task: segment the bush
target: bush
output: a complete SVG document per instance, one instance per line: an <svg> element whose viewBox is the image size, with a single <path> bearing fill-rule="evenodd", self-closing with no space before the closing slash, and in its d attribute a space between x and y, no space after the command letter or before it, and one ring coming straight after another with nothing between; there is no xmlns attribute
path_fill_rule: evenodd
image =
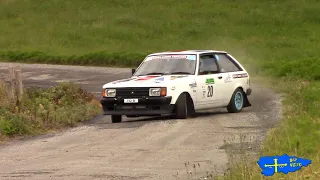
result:
<svg viewBox="0 0 320 180"><path fill-rule="evenodd" d="M27 126L24 122L24 120L23 118L10 113L7 113L7 114L0 116L0 134L7 135L22 135L29 132Z"/></svg>
<svg viewBox="0 0 320 180"><path fill-rule="evenodd" d="M90 119L95 115L100 112L100 108L93 95L87 92L76 85L71 83L60 83L58 86L46 89L34 88L25 89L25 92L21 100L17 103L7 100L0 101L2 105L0 109L0 134L8 136L29 134L41 132L51 129L74 126L79 122ZM4 87L0 90L0 94L4 94Z"/></svg>

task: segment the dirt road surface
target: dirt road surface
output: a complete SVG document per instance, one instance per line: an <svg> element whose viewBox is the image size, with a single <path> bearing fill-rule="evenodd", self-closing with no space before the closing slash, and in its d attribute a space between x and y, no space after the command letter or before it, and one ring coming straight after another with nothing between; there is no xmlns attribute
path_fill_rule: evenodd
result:
<svg viewBox="0 0 320 180"><path fill-rule="evenodd" d="M267 130L275 124L281 115L280 105L280 96L257 84L253 84L253 94L249 97L252 107L245 108L243 112L235 114L228 114L225 109L219 109L201 112L197 118L182 120L174 120L166 118L126 118L122 124L111 124L109 116L100 116L90 121L86 125L68 130L64 132L20 141L14 141L0 147L0 179L9 180L15 179L56 180L82 179L139 180L161 179L165 180L176 179L189 179L203 177L207 172L213 174L223 173L227 168L227 163L232 161L232 155L240 148L239 135L243 134L248 137L243 147L247 151L254 153L257 149ZM84 88L99 95L103 84L116 79L130 77L130 69L93 67L60 66L52 65L33 65L20 64L23 72L23 79L25 86L33 86L48 87L63 81L70 81L78 83ZM17 65L10 63L0 63L0 74L6 72L5 66ZM223 143L226 139L228 144ZM187 175L190 170L192 174ZM196 165L195 170L192 165Z"/></svg>

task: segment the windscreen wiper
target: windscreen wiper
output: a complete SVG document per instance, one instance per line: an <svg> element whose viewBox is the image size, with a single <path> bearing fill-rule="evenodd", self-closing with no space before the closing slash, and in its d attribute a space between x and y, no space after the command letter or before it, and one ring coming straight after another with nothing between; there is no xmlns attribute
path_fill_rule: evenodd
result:
<svg viewBox="0 0 320 180"><path fill-rule="evenodd" d="M186 72L181 72L183 71L179 72L172 72L169 74L190 74L192 73Z"/></svg>
<svg viewBox="0 0 320 180"><path fill-rule="evenodd" d="M150 75L164 75L166 73L155 72L151 72L153 73L148 73L143 75L139 75L139 76Z"/></svg>

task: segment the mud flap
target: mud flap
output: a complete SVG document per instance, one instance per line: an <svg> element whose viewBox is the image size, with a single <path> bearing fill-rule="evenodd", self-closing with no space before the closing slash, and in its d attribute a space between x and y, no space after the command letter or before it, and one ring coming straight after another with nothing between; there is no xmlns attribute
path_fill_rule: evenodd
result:
<svg viewBox="0 0 320 180"><path fill-rule="evenodd" d="M247 107L251 106L251 104L248 99L247 95L245 95L244 98L244 103L243 107Z"/></svg>

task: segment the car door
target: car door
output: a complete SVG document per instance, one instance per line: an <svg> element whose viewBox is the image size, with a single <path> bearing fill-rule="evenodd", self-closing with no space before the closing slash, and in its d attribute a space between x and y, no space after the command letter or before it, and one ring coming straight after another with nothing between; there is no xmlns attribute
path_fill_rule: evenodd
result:
<svg viewBox="0 0 320 180"><path fill-rule="evenodd" d="M221 95L222 101L222 105L224 106L228 104L231 98L234 91L237 86L247 82L241 82L247 80L243 78L238 78L238 74L243 75L244 72L240 66L236 63L225 53L215 53L214 56L217 61L218 67L219 67L220 77L222 78L223 82L222 88L223 93Z"/></svg>
<svg viewBox="0 0 320 180"><path fill-rule="evenodd" d="M197 84L197 102L196 109L204 109L221 106L222 102L222 98L221 94L224 93L220 90L224 89L220 86L224 84L224 83L223 79L219 73L219 71L218 66L214 57L214 54L203 54L199 55L199 66L196 78Z"/></svg>

